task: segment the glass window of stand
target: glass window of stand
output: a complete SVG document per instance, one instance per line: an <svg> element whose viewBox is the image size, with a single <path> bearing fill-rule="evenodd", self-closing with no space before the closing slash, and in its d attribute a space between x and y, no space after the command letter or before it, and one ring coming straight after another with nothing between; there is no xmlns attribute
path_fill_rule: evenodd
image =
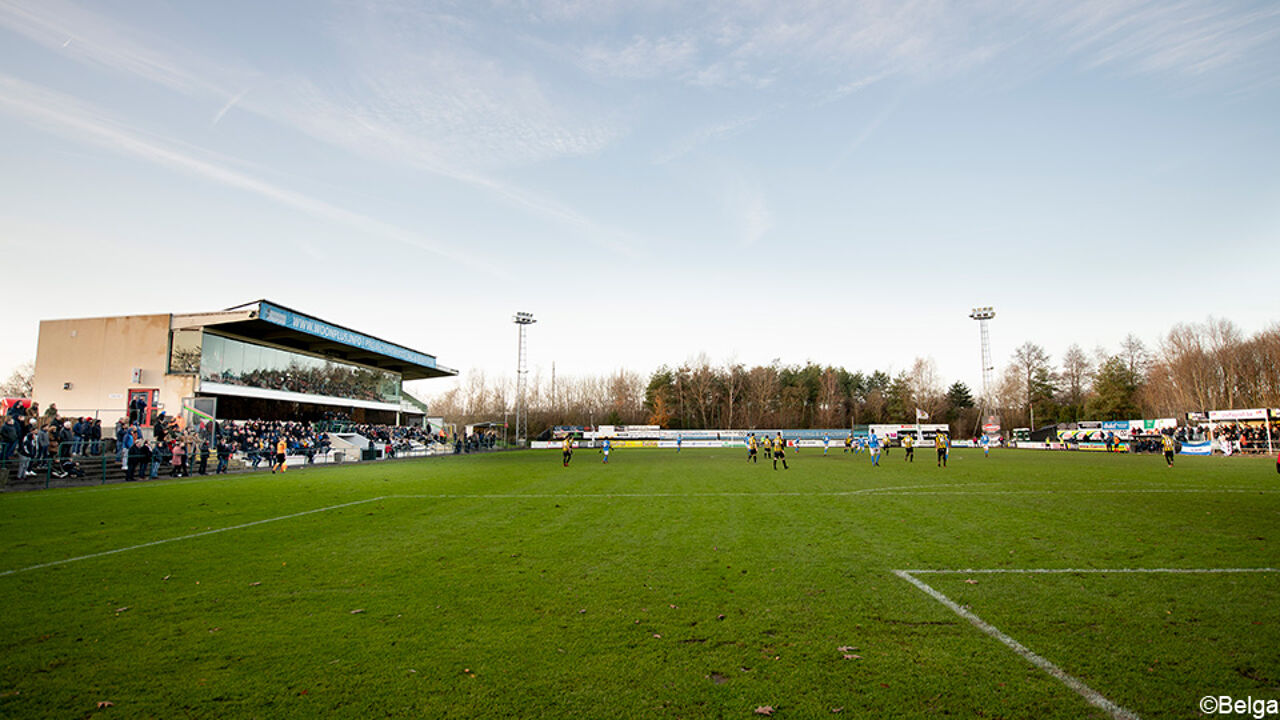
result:
<svg viewBox="0 0 1280 720"><path fill-rule="evenodd" d="M202 380L224 384L377 402L398 403L400 399L400 381L396 374L246 342L205 332L199 368Z"/></svg>

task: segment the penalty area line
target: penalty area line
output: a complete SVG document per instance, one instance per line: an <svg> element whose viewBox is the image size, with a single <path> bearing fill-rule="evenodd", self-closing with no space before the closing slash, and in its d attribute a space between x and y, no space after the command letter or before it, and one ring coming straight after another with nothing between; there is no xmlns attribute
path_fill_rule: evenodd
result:
<svg viewBox="0 0 1280 720"><path fill-rule="evenodd" d="M1091 704L1101 709L1116 720L1140 720L1136 714L1111 701L1090 687L1082 681L1066 672L1052 662L1023 645L967 609L959 605L948 597L912 575L915 571L893 570L894 574L905 580L971 624L985 634L997 640L1026 660L1061 682Z"/></svg>
<svg viewBox="0 0 1280 720"><path fill-rule="evenodd" d="M386 499L386 495L372 498L304 511L282 516L263 519L237 525L214 529L186 535L162 539L126 547L113 549L71 558L63 559L12 570L0 571L0 577L12 575L105 556L136 550L179 541L192 539L256 526L368 503Z"/></svg>

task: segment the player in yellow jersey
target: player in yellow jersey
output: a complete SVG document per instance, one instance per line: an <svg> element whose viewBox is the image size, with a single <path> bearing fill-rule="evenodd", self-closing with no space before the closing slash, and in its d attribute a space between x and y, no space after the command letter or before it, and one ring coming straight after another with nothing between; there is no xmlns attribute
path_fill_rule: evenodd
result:
<svg viewBox="0 0 1280 720"><path fill-rule="evenodd" d="M913 463L914 453L914 446L913 448L914 441L910 434L902 436L901 440L905 453L905 461Z"/></svg>
<svg viewBox="0 0 1280 720"><path fill-rule="evenodd" d="M1176 447L1173 436L1167 432L1164 432L1161 439L1163 452L1167 463L1167 467L1172 468L1174 460L1174 456Z"/></svg>
<svg viewBox="0 0 1280 720"><path fill-rule="evenodd" d="M772 446L773 466L776 471L778 461L781 460L783 465L784 470L789 469L785 457L786 442L783 438L780 431L773 440Z"/></svg>
<svg viewBox="0 0 1280 720"><path fill-rule="evenodd" d="M939 431L935 436L935 447L937 451L937 463L938 467L947 467L947 460L949 444L949 440L946 433Z"/></svg>
<svg viewBox="0 0 1280 720"><path fill-rule="evenodd" d="M563 466L567 468L572 457L573 449L573 439L572 435L567 435L564 439L562 445Z"/></svg>
<svg viewBox="0 0 1280 720"><path fill-rule="evenodd" d="M758 444L754 433L750 433L747 438L748 450L747 458L749 462L758 463Z"/></svg>
<svg viewBox="0 0 1280 720"><path fill-rule="evenodd" d="M853 436L851 432L844 440L844 453L849 453L852 446L853 440Z"/></svg>
<svg viewBox="0 0 1280 720"><path fill-rule="evenodd" d="M272 468L272 474L278 471L282 473L286 471L286 464L287 444L283 436L277 440L275 451L275 463Z"/></svg>

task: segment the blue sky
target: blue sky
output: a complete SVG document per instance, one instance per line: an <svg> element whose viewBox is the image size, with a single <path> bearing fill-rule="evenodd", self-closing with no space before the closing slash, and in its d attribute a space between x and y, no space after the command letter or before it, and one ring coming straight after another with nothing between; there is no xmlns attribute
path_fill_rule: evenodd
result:
<svg viewBox="0 0 1280 720"><path fill-rule="evenodd" d="M975 305L994 304L993 351L999 364L1025 339L1041 343L1056 356L1071 342L1113 348L1130 331L1152 344L1176 322L1226 316L1252 332L1280 319L1280 4L1202 0L1078 2L612 2L605 0L431 2L93 2L0 0L0 220L8 311L0 373L33 356L39 318L214 309L264 297L437 355L445 365L497 375L513 372L516 309L536 314L530 348L533 364L568 374L651 369L705 352L715 361L829 363L864 369L906 369L915 357L933 357L945 379L980 383Z"/></svg>

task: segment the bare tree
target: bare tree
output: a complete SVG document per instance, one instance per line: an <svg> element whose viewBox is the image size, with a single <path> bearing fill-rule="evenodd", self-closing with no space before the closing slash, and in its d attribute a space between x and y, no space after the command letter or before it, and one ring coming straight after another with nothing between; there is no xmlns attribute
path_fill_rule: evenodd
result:
<svg viewBox="0 0 1280 720"><path fill-rule="evenodd" d="M1023 397L1028 418L1028 426L1035 429L1035 403L1052 398L1053 390L1053 379L1048 353L1040 346L1031 342L1027 342L1016 349L1010 365L1016 369L1022 382Z"/></svg>
<svg viewBox="0 0 1280 720"><path fill-rule="evenodd" d="M0 384L0 397L19 398L31 398L34 376L34 361L28 361L19 365L4 382Z"/></svg>
<svg viewBox="0 0 1280 720"><path fill-rule="evenodd" d="M1131 332L1122 340L1120 356L1124 361L1132 377L1142 377L1148 369L1152 361L1151 355L1142 341Z"/></svg>
<svg viewBox="0 0 1280 720"><path fill-rule="evenodd" d="M1093 365L1086 354L1078 344L1073 344L1068 347L1063 356L1061 378L1063 382L1063 398L1066 404L1078 408L1082 406L1089 391L1093 373Z"/></svg>
<svg viewBox="0 0 1280 720"><path fill-rule="evenodd" d="M906 381L913 404L933 417L938 416L943 409L945 404L943 388L933 358L917 358L913 363L911 370L906 373ZM914 415L907 420L914 420Z"/></svg>

